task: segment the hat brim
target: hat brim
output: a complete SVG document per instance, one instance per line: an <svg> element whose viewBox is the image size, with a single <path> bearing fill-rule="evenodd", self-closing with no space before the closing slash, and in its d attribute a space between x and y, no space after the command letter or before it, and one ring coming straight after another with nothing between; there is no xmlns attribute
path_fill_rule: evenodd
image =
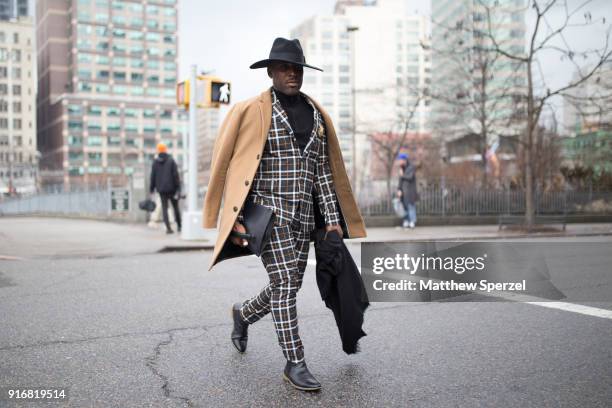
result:
<svg viewBox="0 0 612 408"><path fill-rule="evenodd" d="M287 62L292 64L299 65L313 69L323 72L323 70L322 69L308 64L295 62L295 61L279 59L265 59L260 61L256 62L250 66L250 69L267 68L271 62Z"/></svg>

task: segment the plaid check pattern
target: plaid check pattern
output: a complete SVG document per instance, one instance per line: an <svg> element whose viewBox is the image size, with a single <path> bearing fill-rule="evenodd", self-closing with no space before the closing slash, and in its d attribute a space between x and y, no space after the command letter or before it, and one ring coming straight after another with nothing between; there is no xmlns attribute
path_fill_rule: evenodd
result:
<svg viewBox="0 0 612 408"><path fill-rule="evenodd" d="M272 118L267 140L259 166L254 178L248 199L273 209L276 217L270 240L263 250L261 257L270 281L259 294L244 302L240 313L243 319L252 324L271 312L280 346L287 360L297 362L304 360L303 347L298 330L296 295L301 286L307 263L311 231L315 228L312 194L313 188L317 193L317 203L327 225L340 224L332 176L328 163L326 138L322 117L309 99L308 103L313 107L314 125L310 138L303 152L298 147L286 113L272 89ZM241 211L238 217L239 221L243 220Z"/></svg>

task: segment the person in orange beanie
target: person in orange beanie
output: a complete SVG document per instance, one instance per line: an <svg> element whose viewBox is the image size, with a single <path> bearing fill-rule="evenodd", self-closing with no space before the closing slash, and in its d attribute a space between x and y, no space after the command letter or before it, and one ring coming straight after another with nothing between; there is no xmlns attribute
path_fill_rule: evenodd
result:
<svg viewBox="0 0 612 408"><path fill-rule="evenodd" d="M168 215L168 201L171 202L173 209L178 231L181 232L181 217L178 203L178 199L180 195L180 177L176 163L172 157L167 152L167 146L163 143L158 143L157 148L158 156L155 160L152 166L150 181L150 194L153 195L155 190L159 193L161 198L163 219L166 227L166 233L171 234L174 232L170 225Z"/></svg>

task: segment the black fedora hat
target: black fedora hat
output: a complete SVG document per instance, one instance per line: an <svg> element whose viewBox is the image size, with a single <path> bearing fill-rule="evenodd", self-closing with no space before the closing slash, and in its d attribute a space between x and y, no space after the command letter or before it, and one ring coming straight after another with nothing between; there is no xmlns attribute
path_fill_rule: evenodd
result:
<svg viewBox="0 0 612 408"><path fill-rule="evenodd" d="M263 68L268 66L273 61L289 62L290 63L303 66L321 71L324 71L322 69L306 64L302 48L298 39L289 40L281 37L275 39L270 52L269 58L256 62L249 67L252 69Z"/></svg>

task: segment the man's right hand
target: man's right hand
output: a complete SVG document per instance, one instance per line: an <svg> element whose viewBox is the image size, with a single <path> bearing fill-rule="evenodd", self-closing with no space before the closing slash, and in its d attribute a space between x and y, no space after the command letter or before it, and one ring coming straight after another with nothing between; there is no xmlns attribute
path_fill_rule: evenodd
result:
<svg viewBox="0 0 612 408"><path fill-rule="evenodd" d="M233 244L240 246L247 246L248 244L247 240L238 237L232 236L230 236L230 239ZM243 224L242 224L237 221L236 221L233 227L233 230L241 233L245 233L247 232Z"/></svg>

